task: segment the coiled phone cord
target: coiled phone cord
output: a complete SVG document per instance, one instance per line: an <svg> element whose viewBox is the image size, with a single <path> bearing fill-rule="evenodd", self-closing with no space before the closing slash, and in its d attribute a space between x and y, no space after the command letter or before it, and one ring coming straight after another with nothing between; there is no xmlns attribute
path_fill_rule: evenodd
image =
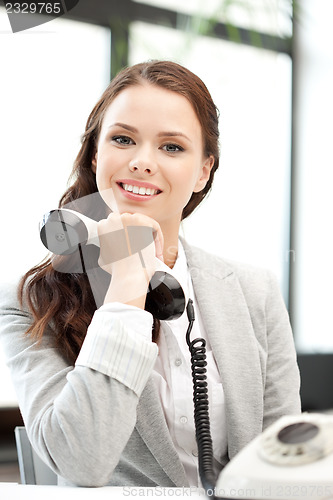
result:
<svg viewBox="0 0 333 500"><path fill-rule="evenodd" d="M189 322L189 325L186 334L186 341L191 354L191 359L193 387L194 417L198 449L199 471L202 484L209 497L213 497L216 482L216 478L213 469L213 448L210 430L208 390L206 371L206 341L202 338L197 338L192 341L190 339L190 335L195 318L194 312L193 301L189 299L186 310Z"/></svg>
<svg viewBox="0 0 333 500"><path fill-rule="evenodd" d="M233 496L225 497L218 496L219 492L215 488L217 479L213 471L213 448L210 430L208 390L206 371L206 340L200 337L190 342L190 335L195 318L193 302L190 298L186 308L189 325L186 334L186 339L191 355L193 387L194 415L196 433L196 437L198 448L199 472L203 488L210 500L239 500L241 498ZM241 500L251 500L244 497Z"/></svg>

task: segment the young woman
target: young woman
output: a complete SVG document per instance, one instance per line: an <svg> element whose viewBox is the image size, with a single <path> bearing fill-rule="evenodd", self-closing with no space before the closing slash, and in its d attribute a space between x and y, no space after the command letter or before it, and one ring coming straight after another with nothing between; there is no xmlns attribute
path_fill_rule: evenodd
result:
<svg viewBox="0 0 333 500"><path fill-rule="evenodd" d="M156 268L157 256L180 281L186 296L193 299L196 318L192 335L207 340L208 384L214 457L213 465L216 474L240 449L280 416L300 412L299 376L288 316L276 282L269 272L226 261L190 246L179 235L180 222L198 206L210 189L219 162L217 110L206 87L198 77L180 65L171 62L153 61L124 69L110 84L89 117L73 172L74 182L61 199L60 206L74 207L97 220L101 250L85 256L88 264L81 272L73 265L61 270L53 257L29 271L22 279L19 289L20 304L16 299L16 291L3 290L1 297L1 339L16 388L20 407L30 440L38 453L59 476L59 484L83 486L121 485L134 486L199 486L197 448L194 429L190 356L185 338L188 321L185 313L176 320L159 321L144 309L148 283ZM150 227L155 236L143 250L117 260L112 257L114 250L110 235L129 226Z"/></svg>

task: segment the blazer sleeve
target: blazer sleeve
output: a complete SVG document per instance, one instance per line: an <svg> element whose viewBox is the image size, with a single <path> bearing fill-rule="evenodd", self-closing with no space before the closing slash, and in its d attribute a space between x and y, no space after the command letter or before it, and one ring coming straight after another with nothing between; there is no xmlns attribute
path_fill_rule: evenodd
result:
<svg viewBox="0 0 333 500"><path fill-rule="evenodd" d="M36 451L54 472L76 485L83 486L101 486L107 484L133 431L136 421L136 409L139 398L153 368L158 349L151 340L152 318L150 314L135 308L130 325L126 321L126 315L106 309L97 310L90 325L77 362L74 366L69 366L53 343L54 332L49 326L40 343L35 342L25 333L31 323L30 313L20 308L16 296L16 287L5 286L0 291L0 338L11 373L19 404L29 438ZM142 333L133 328L133 324L141 324Z"/></svg>
<svg viewBox="0 0 333 500"><path fill-rule="evenodd" d="M266 373L264 391L264 412L263 427L264 429L283 415L299 414L301 410L300 393L300 376L297 364L296 353L293 337L288 314L277 280L272 273L267 272L268 280L268 289L265 304L266 332Z"/></svg>

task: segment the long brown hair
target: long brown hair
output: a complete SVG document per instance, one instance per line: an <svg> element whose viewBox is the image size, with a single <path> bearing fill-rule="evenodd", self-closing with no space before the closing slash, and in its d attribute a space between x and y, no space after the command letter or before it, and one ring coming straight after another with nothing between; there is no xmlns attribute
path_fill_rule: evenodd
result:
<svg viewBox="0 0 333 500"><path fill-rule="evenodd" d="M219 149L218 112L208 90L200 78L179 64L168 61L151 61L123 69L111 82L92 111L87 121L85 131L81 139L81 147L74 164L70 178L71 185L60 199L59 208L77 202L84 197L98 192L95 175L91 167L105 113L116 96L127 87L141 84L145 81L183 95L192 105L201 124L205 156L214 156L214 163L208 182L203 190L193 194L183 211L182 219L188 217L207 195L211 188L215 172L219 164ZM97 307L86 273L67 273L56 271L52 256L26 272L19 285L19 297L22 305L24 300L32 314L33 321L27 332L37 340L41 339L48 325L54 333L55 344L70 363L74 363L83 342L88 326ZM101 203L95 214L89 213L97 220L103 217L103 207ZM155 339L158 329L158 321L154 320Z"/></svg>

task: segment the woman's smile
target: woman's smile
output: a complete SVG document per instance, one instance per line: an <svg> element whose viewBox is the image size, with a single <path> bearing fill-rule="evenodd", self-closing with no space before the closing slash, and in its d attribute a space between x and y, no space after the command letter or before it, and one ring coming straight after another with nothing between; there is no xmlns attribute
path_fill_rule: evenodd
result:
<svg viewBox="0 0 333 500"><path fill-rule="evenodd" d="M142 202L150 201L157 196L162 192L158 187L152 184L144 182L140 182L135 180L129 179L124 179L116 182L123 196L130 200Z"/></svg>

